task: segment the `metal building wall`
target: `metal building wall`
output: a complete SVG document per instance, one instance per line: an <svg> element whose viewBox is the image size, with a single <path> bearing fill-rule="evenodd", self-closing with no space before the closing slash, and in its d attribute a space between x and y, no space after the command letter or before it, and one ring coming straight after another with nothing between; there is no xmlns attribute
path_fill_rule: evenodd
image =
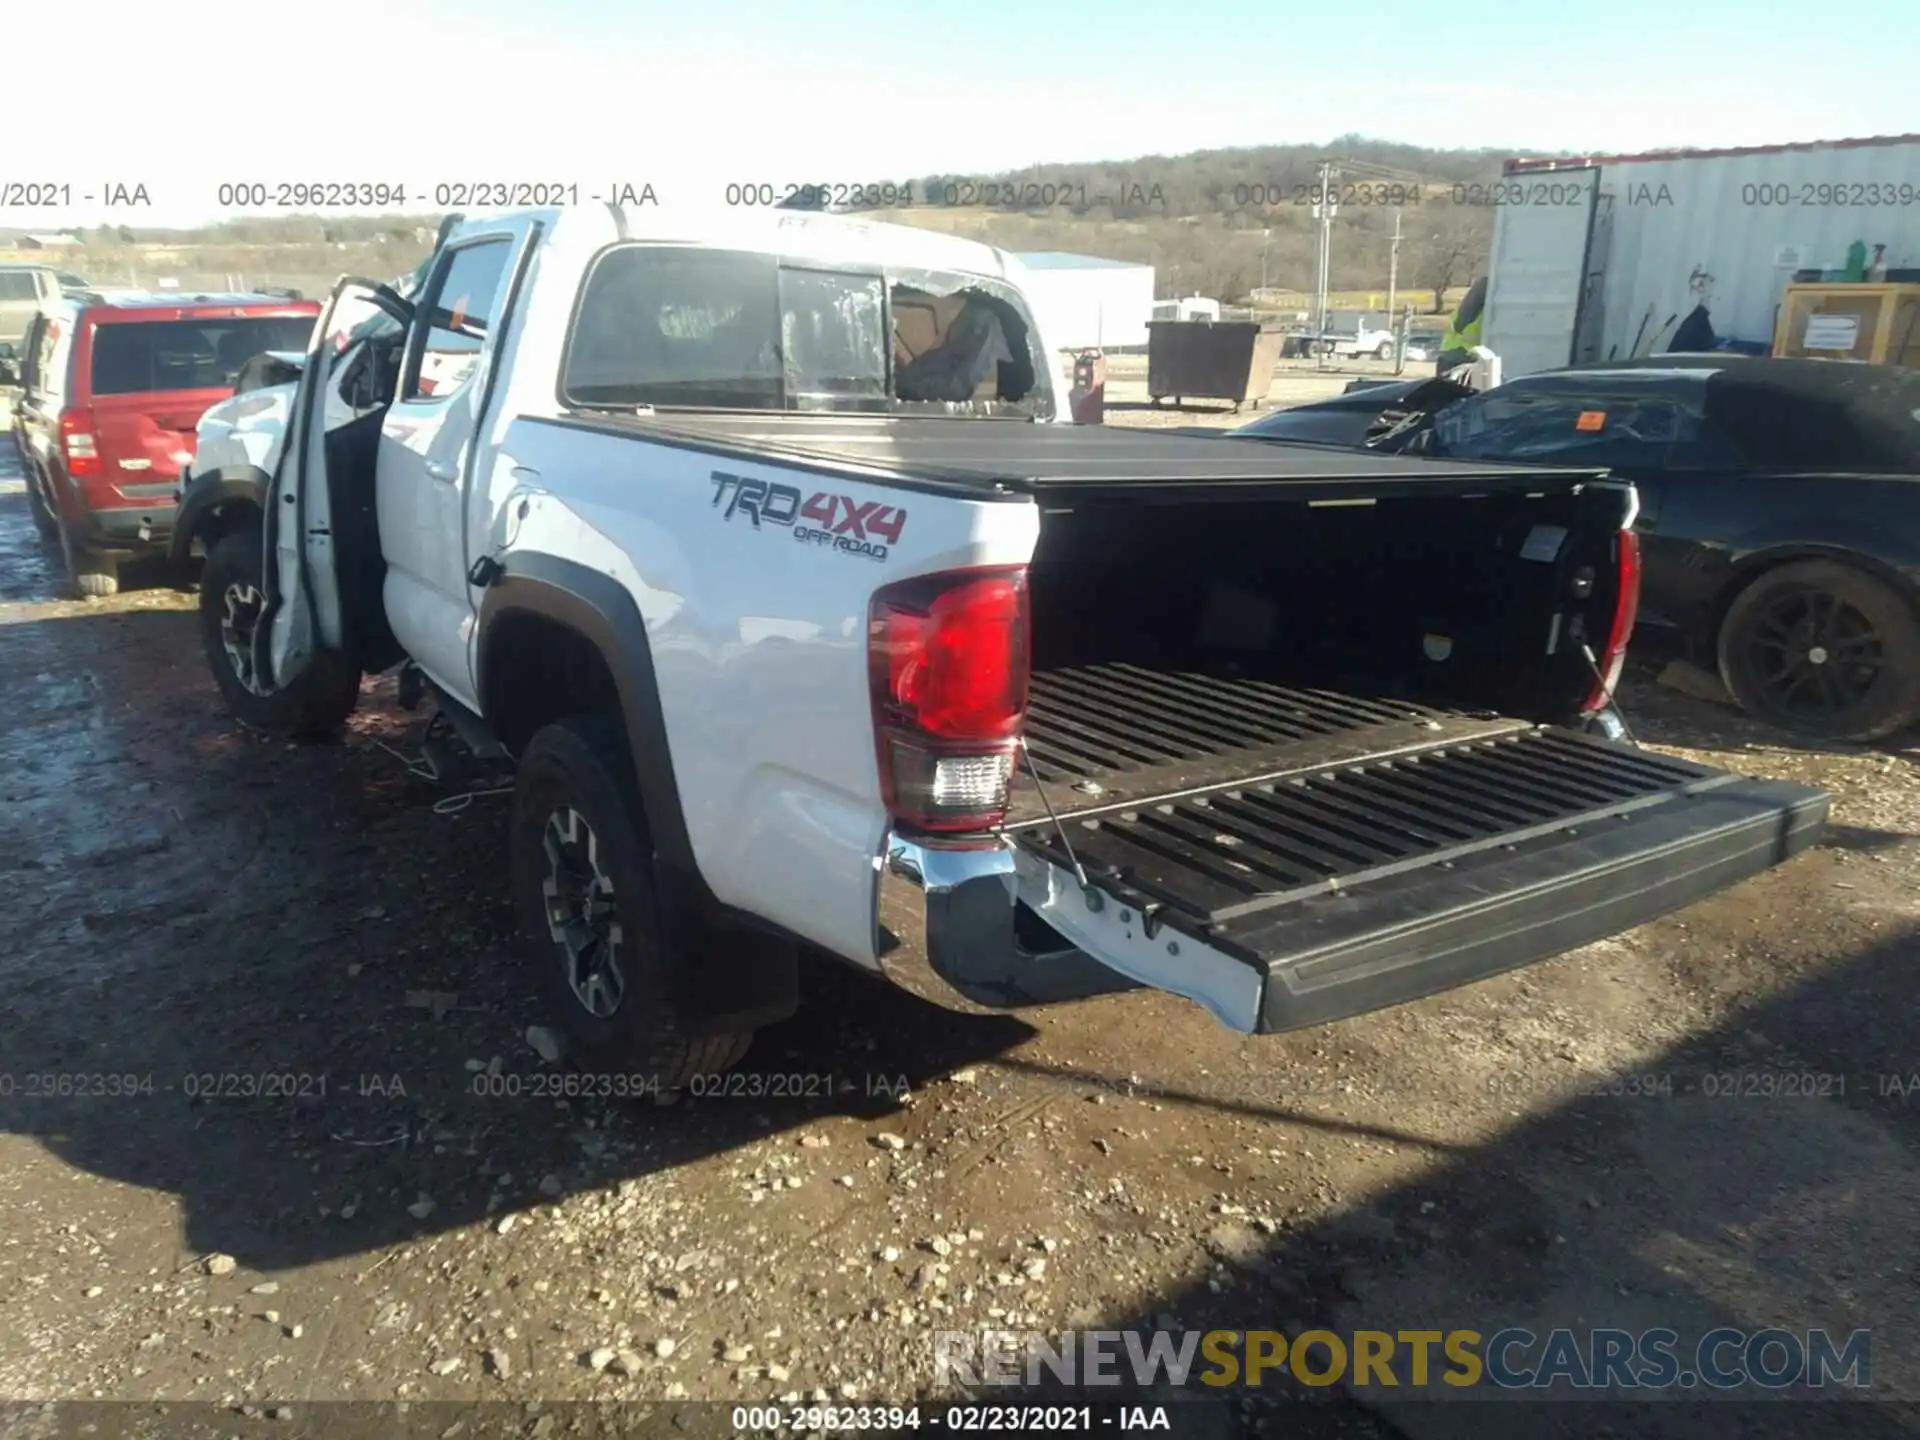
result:
<svg viewBox="0 0 1920 1440"><path fill-rule="evenodd" d="M1688 279L1698 267L1713 278L1706 302L1717 335L1771 344L1777 305L1795 269L1839 269L1852 242L1885 243L1887 268L1920 268L1920 139L1903 143L1602 163L1596 245L1605 245L1600 319L1592 358L1630 354L1644 317L1648 337L1675 315L1674 330L1694 305ZM1670 328L1652 353L1664 353L1674 333Z"/></svg>

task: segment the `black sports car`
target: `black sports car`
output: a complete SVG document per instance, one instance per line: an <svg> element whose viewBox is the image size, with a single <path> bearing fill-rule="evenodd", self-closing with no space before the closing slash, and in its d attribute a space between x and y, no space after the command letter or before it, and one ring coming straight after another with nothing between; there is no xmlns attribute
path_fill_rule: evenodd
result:
<svg viewBox="0 0 1920 1440"><path fill-rule="evenodd" d="M1354 445L1441 456L1606 466L1637 484L1643 568L1640 624L1672 627L1697 653L1714 658L1729 690L1749 711L1788 728L1828 738L1862 741L1883 738L1920 720L1920 372L1846 362L1705 355L1675 355L1534 374L1477 394L1433 379L1366 385L1330 400L1276 412L1230 433L1233 438Z"/></svg>

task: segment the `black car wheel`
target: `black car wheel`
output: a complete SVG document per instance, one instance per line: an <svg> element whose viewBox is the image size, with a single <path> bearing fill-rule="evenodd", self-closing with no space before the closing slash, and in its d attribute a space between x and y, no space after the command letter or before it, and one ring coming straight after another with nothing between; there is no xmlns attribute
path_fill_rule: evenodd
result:
<svg viewBox="0 0 1920 1440"><path fill-rule="evenodd" d="M29 469L26 480L31 515L37 531L46 540L57 540L60 535L59 519L49 505L42 491L40 482Z"/></svg>
<svg viewBox="0 0 1920 1440"><path fill-rule="evenodd" d="M264 607L262 542L258 531L249 528L223 536L210 551L202 574L199 604L203 649L229 710L245 725L268 732L301 735L323 735L336 731L356 707L361 679L358 669L337 653L320 649L288 687L279 689L262 665L263 638L255 633Z"/></svg>
<svg viewBox="0 0 1920 1440"><path fill-rule="evenodd" d="M1883 581L1842 563L1816 560L1792 563L1764 573L1735 598L1721 627L1718 643L1719 669L1730 692L1749 712L1789 730L1826 739L1865 742L1884 738L1920 720L1920 618L1911 602Z"/></svg>
<svg viewBox="0 0 1920 1440"><path fill-rule="evenodd" d="M651 844L618 717L585 715L546 726L530 740L517 768L510 841L514 893L538 982L567 1037L566 1060L580 1069L643 1077L651 1086L668 1089L733 1066L747 1050L752 1031L690 1034L675 998L679 956L661 920Z"/></svg>

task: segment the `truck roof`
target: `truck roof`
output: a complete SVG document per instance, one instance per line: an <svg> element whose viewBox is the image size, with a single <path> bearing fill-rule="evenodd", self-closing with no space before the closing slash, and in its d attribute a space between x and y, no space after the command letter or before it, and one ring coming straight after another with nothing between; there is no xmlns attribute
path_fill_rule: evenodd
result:
<svg viewBox="0 0 1920 1440"><path fill-rule="evenodd" d="M549 423L635 434L661 443L846 476L881 478L892 484L978 498L1024 495L1071 500L1165 488L1198 500L1207 492L1290 491L1303 500L1351 500L1425 491L1439 485L1487 490L1543 485L1553 488L1605 477L1606 471L1408 457L1356 449L1104 427L1006 421L709 412L696 414L574 415Z"/></svg>
<svg viewBox="0 0 1920 1440"><path fill-rule="evenodd" d="M599 206L474 212L465 216L449 238L520 215L538 219L548 230L551 246L571 248L583 241L594 249L618 239L665 244L697 244L719 248L800 256L843 264L911 266L1001 277L1017 270L1020 262L992 245L920 227L866 219L862 216L742 206Z"/></svg>

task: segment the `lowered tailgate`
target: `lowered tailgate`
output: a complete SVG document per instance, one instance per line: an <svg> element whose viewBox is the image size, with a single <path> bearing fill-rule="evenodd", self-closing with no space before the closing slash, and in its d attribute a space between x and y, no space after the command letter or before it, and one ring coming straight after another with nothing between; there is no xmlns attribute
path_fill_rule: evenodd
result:
<svg viewBox="0 0 1920 1440"><path fill-rule="evenodd" d="M1825 828L1829 796L1794 784L1753 780L1567 730L1532 728L1355 764L1338 763L1048 820L1028 819L1013 826L1020 898L1080 949L1134 980L1196 1000L1237 1030L1271 1032L1312 1025L1410 1000L1536 961L1632 927L1768 868L1815 843Z"/></svg>

